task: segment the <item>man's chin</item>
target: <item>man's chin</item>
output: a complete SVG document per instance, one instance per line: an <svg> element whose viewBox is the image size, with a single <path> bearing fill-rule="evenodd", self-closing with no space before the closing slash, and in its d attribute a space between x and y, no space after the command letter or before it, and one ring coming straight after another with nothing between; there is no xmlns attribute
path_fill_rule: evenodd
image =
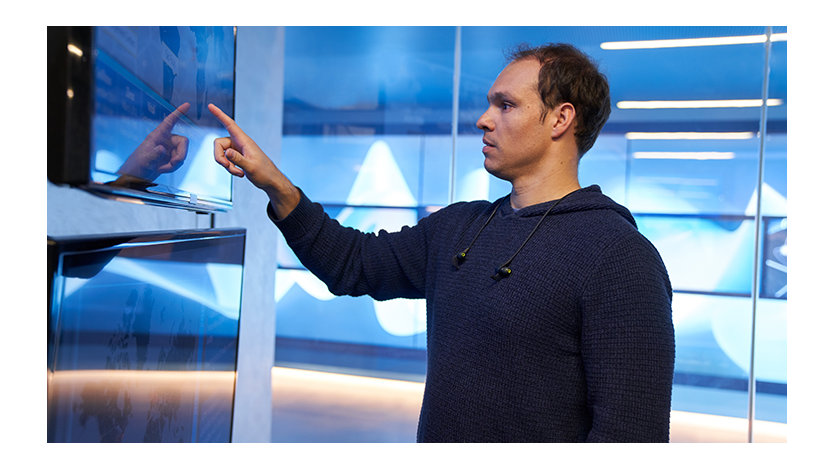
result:
<svg viewBox="0 0 834 470"><path fill-rule="evenodd" d="M509 180L506 175L499 170L501 169L494 166L490 164L490 159L486 158L484 161L484 169L491 175L502 180L510 181Z"/></svg>

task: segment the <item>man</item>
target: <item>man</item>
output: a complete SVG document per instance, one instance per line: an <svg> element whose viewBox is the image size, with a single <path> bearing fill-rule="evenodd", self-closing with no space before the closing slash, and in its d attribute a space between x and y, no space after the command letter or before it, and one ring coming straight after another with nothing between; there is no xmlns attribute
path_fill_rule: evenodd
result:
<svg viewBox="0 0 834 470"><path fill-rule="evenodd" d="M453 204L396 233L365 234L341 226L296 188L230 118L213 106L209 107L231 134L215 142L215 159L233 175L244 176L270 196L267 212L304 265L338 295L369 295L380 300L398 297L427 299L427 377L417 436L419 442L617 442L668 441L674 342L671 314L671 288L664 265L654 247L639 234L629 211L603 195L597 186L581 188L577 177L578 160L593 144L610 111L607 80L583 54L569 45L549 45L517 52L488 91L488 108L476 123L483 132L485 167L491 174L513 183L510 195L495 202L482 201Z"/></svg>

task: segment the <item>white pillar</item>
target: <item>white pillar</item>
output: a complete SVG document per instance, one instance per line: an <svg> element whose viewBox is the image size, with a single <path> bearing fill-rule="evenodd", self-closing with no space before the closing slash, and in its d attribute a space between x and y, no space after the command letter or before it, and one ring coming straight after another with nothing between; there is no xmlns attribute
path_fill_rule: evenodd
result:
<svg viewBox="0 0 834 470"><path fill-rule="evenodd" d="M232 442L270 442L272 409L271 372L274 360L275 316L274 283L277 260L278 231L266 216L267 196L247 180L235 178L233 193L233 210L216 216L215 227L242 227L247 229L242 305L232 438ZM265 27L240 27L237 31L237 47L235 84L235 120L276 163L279 159L282 130L284 33L283 28Z"/></svg>

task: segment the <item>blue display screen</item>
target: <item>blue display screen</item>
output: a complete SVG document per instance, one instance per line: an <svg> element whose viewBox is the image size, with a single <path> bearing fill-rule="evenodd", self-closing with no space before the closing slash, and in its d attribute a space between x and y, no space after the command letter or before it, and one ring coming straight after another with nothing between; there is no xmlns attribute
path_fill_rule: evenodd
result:
<svg viewBox="0 0 834 470"><path fill-rule="evenodd" d="M50 442L228 442L230 438L242 283L244 231L203 233L188 235L111 237L108 241L101 238L54 240L54 258L48 351L49 435Z"/></svg>
<svg viewBox="0 0 834 470"><path fill-rule="evenodd" d="M232 27L97 27L94 38L95 67L94 71L95 101L92 129L91 182L142 190L166 196L199 201L218 207L229 207L232 199L231 176L215 163L213 157L213 140L227 133L206 108L211 102L232 115L234 102L235 33Z"/></svg>

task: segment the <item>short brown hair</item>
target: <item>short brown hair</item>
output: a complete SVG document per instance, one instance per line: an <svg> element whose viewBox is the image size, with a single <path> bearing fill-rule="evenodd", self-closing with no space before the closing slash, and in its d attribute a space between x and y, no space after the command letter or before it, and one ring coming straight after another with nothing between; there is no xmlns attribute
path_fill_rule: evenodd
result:
<svg viewBox="0 0 834 470"><path fill-rule="evenodd" d="M610 96L607 78L598 69L596 64L586 55L570 44L555 44L551 43L536 47L530 47L525 44L519 45L509 56L509 62L530 58L536 59L541 65L537 87L542 103L542 119L550 111L560 104L567 102L572 104L576 110L577 116L575 138L580 158L592 147L599 133L610 115Z"/></svg>

